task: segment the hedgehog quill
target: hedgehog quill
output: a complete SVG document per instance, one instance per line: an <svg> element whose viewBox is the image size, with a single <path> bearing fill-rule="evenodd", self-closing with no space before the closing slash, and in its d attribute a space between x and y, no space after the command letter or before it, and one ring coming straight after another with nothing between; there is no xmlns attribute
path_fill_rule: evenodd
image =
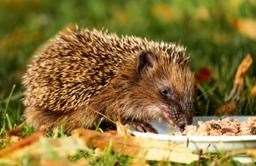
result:
<svg viewBox="0 0 256 166"><path fill-rule="evenodd" d="M130 125L141 131L148 132L157 132L150 124L150 121L157 120L161 120L166 122L171 126L176 126L183 130L186 125L191 123L192 117L191 109L192 109L194 94L194 76L189 67L189 58L184 47L172 43L158 42L131 36L126 36L118 37L117 35L96 30L82 29L75 27L63 30L36 52L31 61L23 78L23 84L25 88L24 97L25 112L24 114L27 122L31 124L36 128L43 128L50 129L62 124L67 131L80 127L89 128L93 128L101 119L109 125L109 119L115 121L120 120L122 123Z"/></svg>

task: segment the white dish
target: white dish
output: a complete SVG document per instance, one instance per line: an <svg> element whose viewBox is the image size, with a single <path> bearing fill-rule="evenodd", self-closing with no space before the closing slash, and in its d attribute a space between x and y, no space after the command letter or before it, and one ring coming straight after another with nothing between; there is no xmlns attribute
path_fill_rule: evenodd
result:
<svg viewBox="0 0 256 166"><path fill-rule="evenodd" d="M195 152L201 151L206 152L221 152L231 150L241 149L248 148L256 148L256 135L240 136L186 136L176 135L178 136L164 134L167 128L166 128L164 124L160 124L155 122L151 124L158 129L157 130L161 134L145 133L134 131L132 132L135 136L140 137L155 139L161 141L166 141L184 145L190 149ZM195 125L199 121L204 121L212 119L220 119L217 117L195 117L193 122ZM246 120L249 116L234 116L230 118L233 118L238 119L242 121Z"/></svg>

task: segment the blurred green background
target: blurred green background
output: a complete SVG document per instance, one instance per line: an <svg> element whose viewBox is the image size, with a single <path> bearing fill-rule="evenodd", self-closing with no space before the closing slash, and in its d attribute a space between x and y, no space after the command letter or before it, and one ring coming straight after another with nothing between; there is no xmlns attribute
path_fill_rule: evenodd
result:
<svg viewBox="0 0 256 166"><path fill-rule="evenodd" d="M161 40L179 43L187 47L188 52L192 60L191 66L195 72L202 68L206 68L210 73L211 81L206 81L200 85L200 92L198 95L195 108L196 113L202 115L212 114L217 107L222 104L232 88L233 77L236 69L241 60L247 53L251 53L255 60L256 50L256 0L206 0L202 1L196 0L185 1L181 0L171 0L167 1L151 0L130 1L120 0L60 0L56 1L48 0L0 0L0 108L2 121L8 121L9 125L15 124L21 122L22 106L22 88L20 82L29 59L38 47L66 26L70 24L76 24L90 28L107 29L120 35L124 34L145 37L155 40ZM238 114L254 114L256 111L256 99L250 95L250 89L256 82L256 66L254 62L254 66L246 79L246 86L240 99L238 110Z"/></svg>

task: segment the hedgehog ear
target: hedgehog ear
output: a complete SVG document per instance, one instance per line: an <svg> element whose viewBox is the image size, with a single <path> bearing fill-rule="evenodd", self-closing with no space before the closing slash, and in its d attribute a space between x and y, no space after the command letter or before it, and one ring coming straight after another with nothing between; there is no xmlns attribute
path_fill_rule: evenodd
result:
<svg viewBox="0 0 256 166"><path fill-rule="evenodd" d="M139 74L141 74L145 71L148 70L148 69L153 67L156 59L155 58L152 53L152 52L147 51L143 51L139 54L138 58L137 69Z"/></svg>

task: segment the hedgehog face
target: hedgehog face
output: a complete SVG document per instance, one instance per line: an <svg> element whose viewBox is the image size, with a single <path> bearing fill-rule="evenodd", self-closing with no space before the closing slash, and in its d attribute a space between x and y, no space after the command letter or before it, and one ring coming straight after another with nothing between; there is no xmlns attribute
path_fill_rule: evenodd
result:
<svg viewBox="0 0 256 166"><path fill-rule="evenodd" d="M143 52L138 56L137 69L137 73L138 77L132 87L130 91L128 92L129 100L132 104L127 104L130 106L126 112L126 117L132 116L132 119L140 118L147 121L158 120L162 120L169 123L169 124L177 126L182 129L188 124L192 122L192 115L191 111L193 103L194 87L194 77L192 73L187 65L182 65L175 63L164 53L159 53L155 54L151 52Z"/></svg>

